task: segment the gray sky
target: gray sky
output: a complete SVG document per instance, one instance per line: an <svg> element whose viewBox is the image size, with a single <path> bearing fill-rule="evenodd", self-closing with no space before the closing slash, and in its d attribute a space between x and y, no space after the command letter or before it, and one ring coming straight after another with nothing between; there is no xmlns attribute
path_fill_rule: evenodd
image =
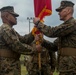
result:
<svg viewBox="0 0 76 75"><path fill-rule="evenodd" d="M19 14L19 15L18 19L17 17L18 21L17 25L14 26L15 30L21 34L22 35L29 33L29 20L28 22L27 17L34 17L34 9L33 0L0 0L0 8L2 8L4 6L14 6L14 8L15 12ZM58 13L54 10L58 7L59 7L60 3L62 0L52 0L52 15L48 16L46 16L44 20L45 22L44 23L48 25L49 27L49 25L52 26L56 26L60 24L61 22L59 19ZM76 12L76 5L75 6L74 16L76 19L76 14L75 16ZM30 28L32 31L33 25L34 27L33 23L31 23L30 26L31 26ZM76 4L76 0L68 0L74 2ZM2 23L1 18L0 20L0 26ZM46 38L49 40L54 41L50 39L52 38ZM30 21L32 22L32 20Z"/></svg>

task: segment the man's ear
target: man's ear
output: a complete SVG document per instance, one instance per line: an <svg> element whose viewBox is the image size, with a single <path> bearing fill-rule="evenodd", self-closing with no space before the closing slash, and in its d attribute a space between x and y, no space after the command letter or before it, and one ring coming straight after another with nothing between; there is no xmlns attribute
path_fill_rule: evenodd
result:
<svg viewBox="0 0 76 75"><path fill-rule="evenodd" d="M71 7L67 7L67 9L68 13L67 11L68 14L72 12L72 8Z"/></svg>
<svg viewBox="0 0 76 75"><path fill-rule="evenodd" d="M8 19L9 17L9 13L7 12L5 12L5 18Z"/></svg>

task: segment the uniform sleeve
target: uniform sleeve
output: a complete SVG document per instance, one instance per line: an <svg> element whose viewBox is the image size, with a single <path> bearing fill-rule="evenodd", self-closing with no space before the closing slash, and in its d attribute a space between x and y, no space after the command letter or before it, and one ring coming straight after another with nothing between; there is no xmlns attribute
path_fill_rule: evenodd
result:
<svg viewBox="0 0 76 75"><path fill-rule="evenodd" d="M33 43L34 37L32 34L33 33L28 33L30 34L27 34L23 36L20 36L18 33L19 39L22 43L30 44L32 41Z"/></svg>
<svg viewBox="0 0 76 75"><path fill-rule="evenodd" d="M61 37L66 35L69 34L75 30L76 30L76 23L64 24L62 24L58 26L54 27L48 26L40 22L38 25L38 27L43 33L45 35L49 37Z"/></svg>
<svg viewBox="0 0 76 75"><path fill-rule="evenodd" d="M58 49L57 45L56 44L46 40L43 40L42 45L44 47L49 50L50 48L51 50L52 51L57 51Z"/></svg>
<svg viewBox="0 0 76 75"><path fill-rule="evenodd" d="M19 53L22 54L26 54L26 52L32 52L33 48L32 50L32 47L26 44L22 44L19 40L18 38L12 30L8 28L5 28L1 31L3 31L3 38L5 41L6 45L9 49Z"/></svg>
<svg viewBox="0 0 76 75"><path fill-rule="evenodd" d="M52 72L54 72L56 67L56 56L55 52L49 52L50 58L51 63L50 61L50 63Z"/></svg>

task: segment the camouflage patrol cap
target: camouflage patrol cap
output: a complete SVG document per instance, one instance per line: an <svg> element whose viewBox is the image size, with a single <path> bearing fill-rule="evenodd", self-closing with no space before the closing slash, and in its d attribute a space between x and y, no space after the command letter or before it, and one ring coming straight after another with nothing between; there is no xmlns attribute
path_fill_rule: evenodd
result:
<svg viewBox="0 0 76 75"><path fill-rule="evenodd" d="M74 3L70 1L61 1L60 7L59 7L55 10L58 12L67 7L73 7L74 5Z"/></svg>
<svg viewBox="0 0 76 75"><path fill-rule="evenodd" d="M4 7L0 9L1 13L4 12L8 12L12 14L16 17L20 16L18 14L14 12L14 10L13 6L7 6L5 7Z"/></svg>

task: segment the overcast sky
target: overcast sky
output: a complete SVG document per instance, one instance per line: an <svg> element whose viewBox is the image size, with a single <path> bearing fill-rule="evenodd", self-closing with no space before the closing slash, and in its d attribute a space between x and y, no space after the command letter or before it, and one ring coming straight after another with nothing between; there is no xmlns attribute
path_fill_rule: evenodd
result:
<svg viewBox="0 0 76 75"><path fill-rule="evenodd" d="M17 17L18 21L17 25L14 26L15 30L22 35L29 33L29 20L28 22L27 17L34 17L34 9L33 0L0 0L0 8L2 8L4 6L14 6L14 8L15 12L19 14L19 15L18 19ZM52 15L48 16L46 16L44 20L45 22L44 23L48 25L49 27L49 25L52 26L56 26L60 24L61 22L59 19L58 13L54 10L58 7L59 7L60 3L62 0L52 0ZM75 19L76 17L76 5L75 4L74 10L75 8L74 14ZM33 26L34 26L33 23L31 23L30 24L31 28L30 26L31 31ZM76 0L68 0L74 2L76 4ZM1 18L0 20L0 26L2 23ZM50 39L52 38L48 38L48 40ZM32 20L30 21L32 22Z"/></svg>

